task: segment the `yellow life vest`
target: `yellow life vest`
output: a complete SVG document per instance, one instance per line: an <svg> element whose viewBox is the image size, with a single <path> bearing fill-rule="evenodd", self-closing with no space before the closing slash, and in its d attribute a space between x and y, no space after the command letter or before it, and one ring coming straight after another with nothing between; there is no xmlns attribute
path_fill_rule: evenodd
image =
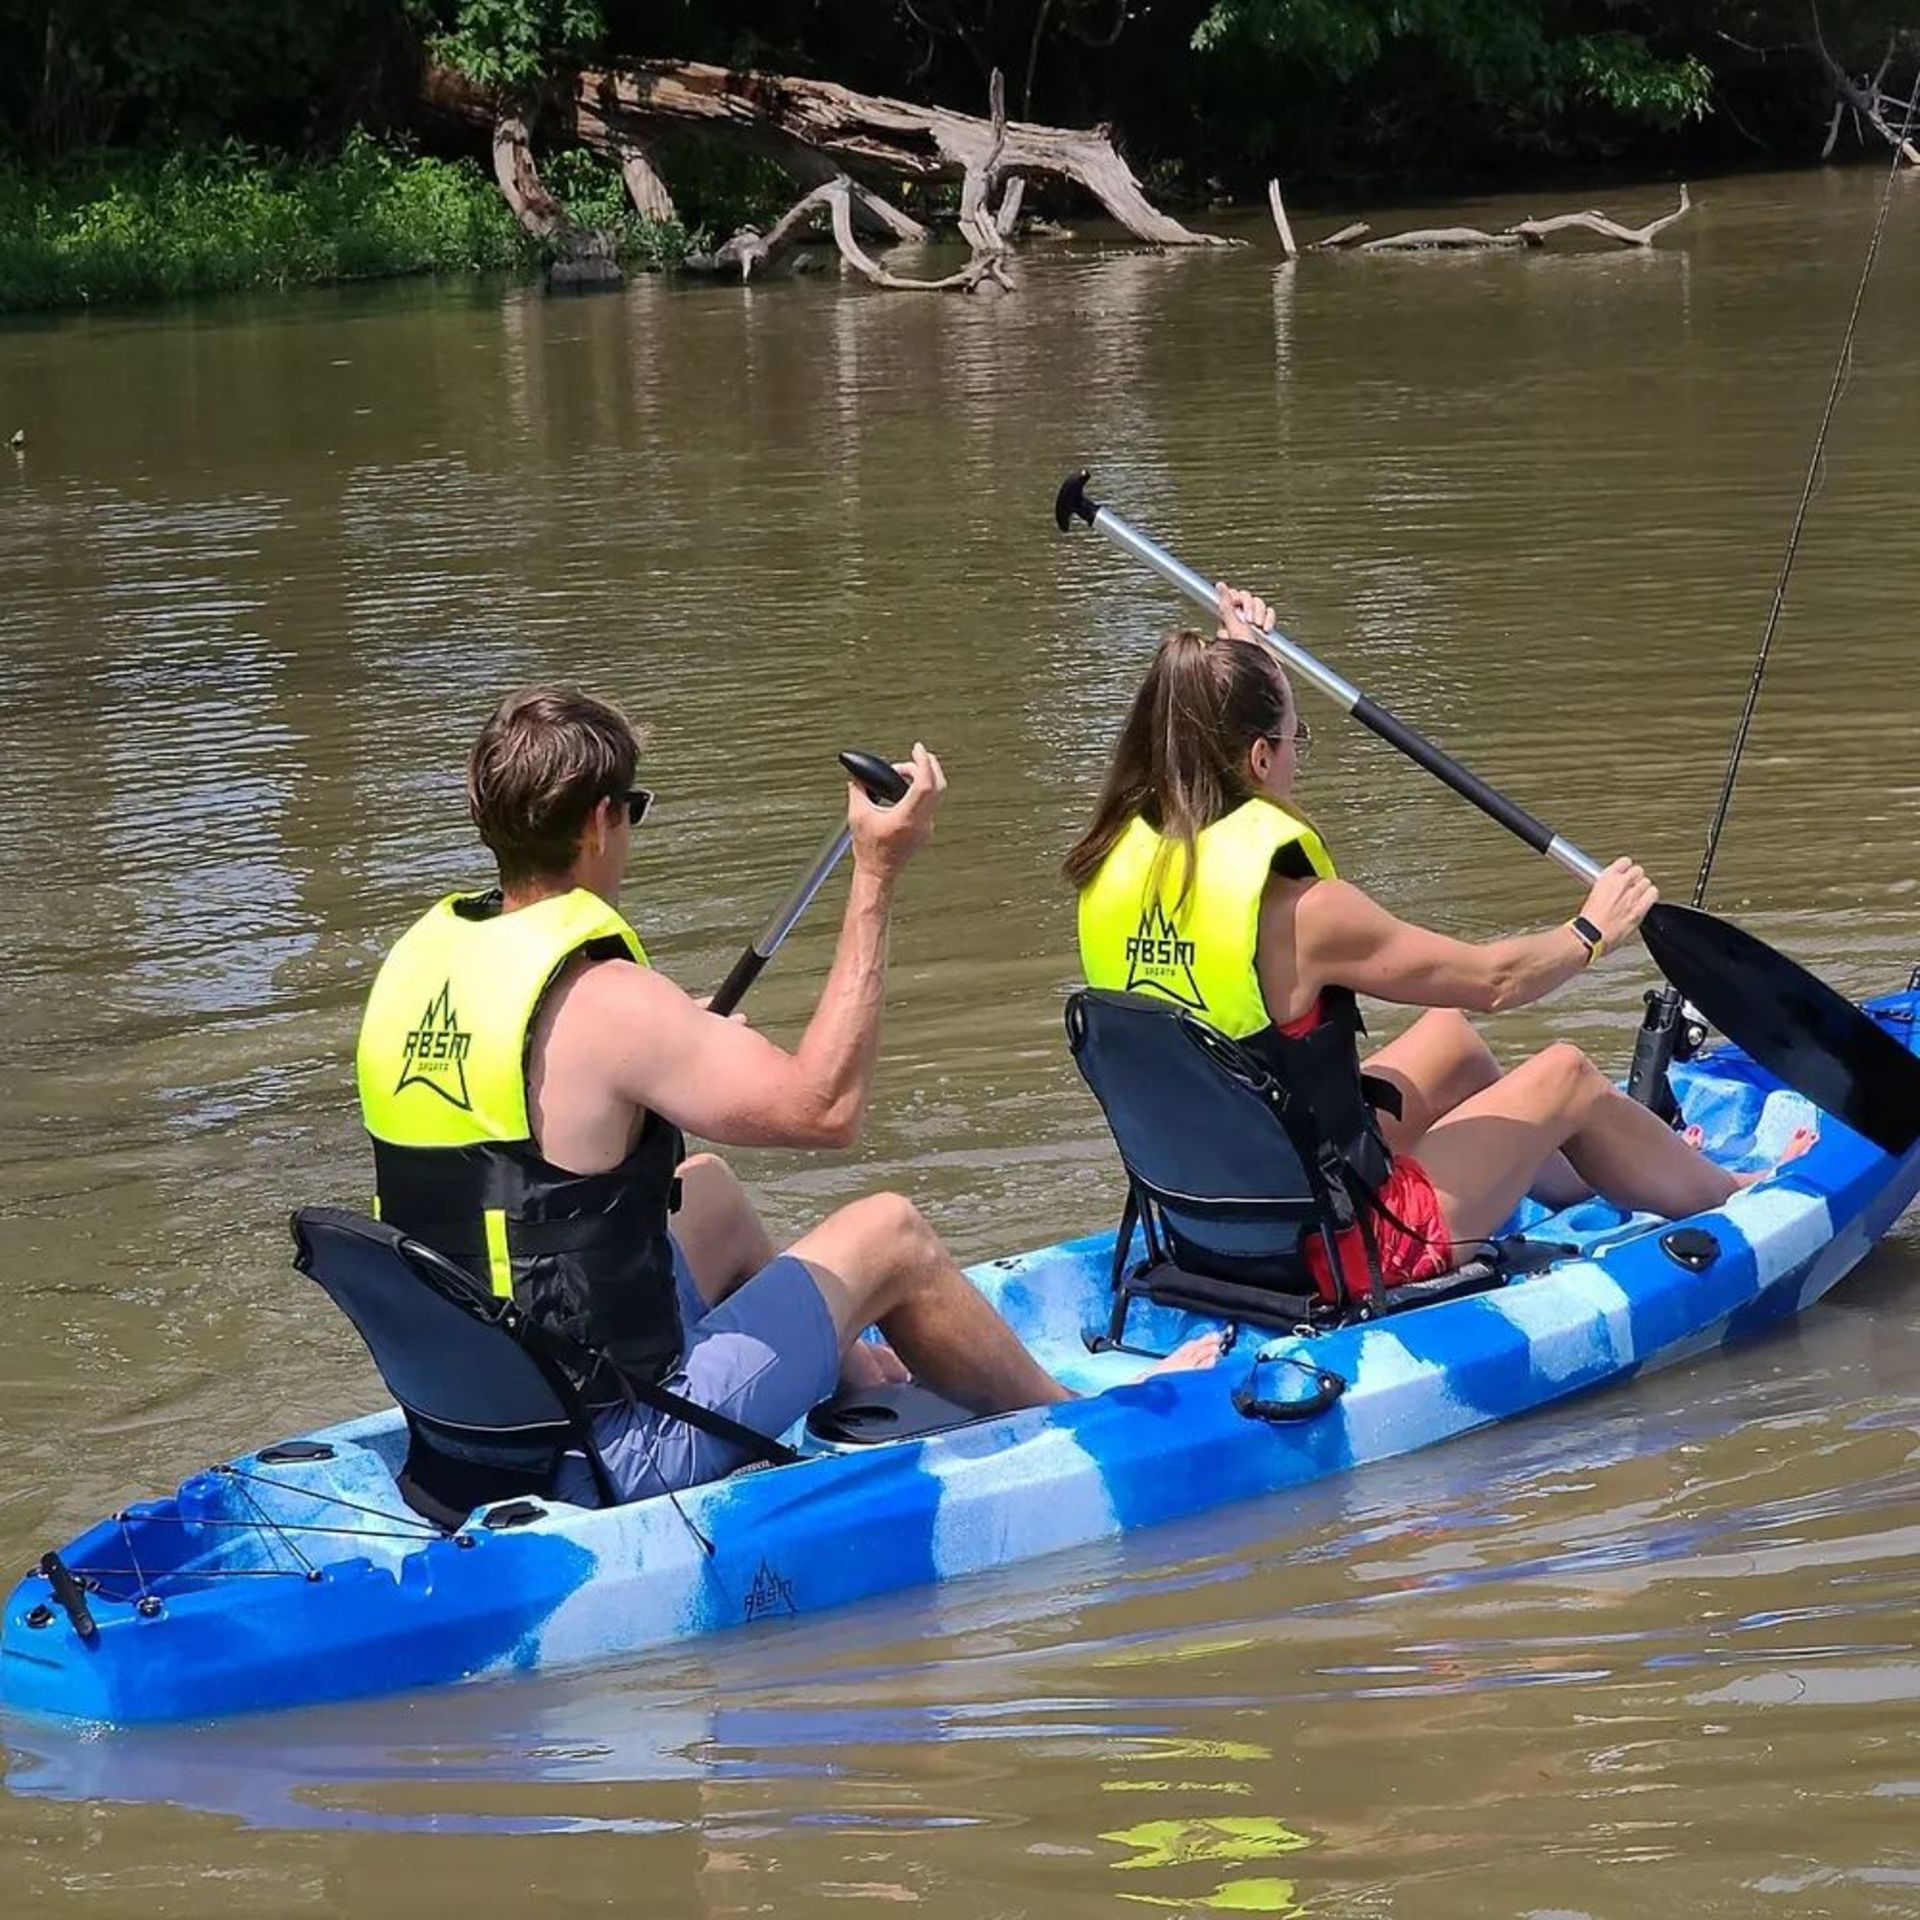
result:
<svg viewBox="0 0 1920 1920"><path fill-rule="evenodd" d="M1081 960L1087 983L1094 988L1150 994L1187 1007L1230 1038L1243 1039L1271 1027L1256 968L1260 905L1275 860L1295 847L1315 875L1333 878L1335 867L1317 832L1269 799L1253 798L1201 831L1196 839L1194 880L1181 901L1184 854L1139 817L1131 821L1079 898L1078 925Z"/></svg>
<svg viewBox="0 0 1920 1920"><path fill-rule="evenodd" d="M583 950L648 963L639 937L613 907L582 888L509 913L500 911L498 895L446 896L403 936L383 962L365 1009L355 1062L364 1123L375 1139L413 1147L454 1147L531 1139L524 1068L529 1029L545 992L565 964Z"/></svg>
<svg viewBox="0 0 1920 1920"><path fill-rule="evenodd" d="M497 893L443 898L403 936L379 970L365 1010L355 1059L360 1105L374 1149L381 1219L438 1251L567 1339L606 1355L616 1374L653 1382L679 1361L682 1339L668 1230L669 1197L684 1145L674 1127L650 1113L632 1152L612 1170L584 1175L551 1164L539 1152L528 1111L526 1065L532 1030L545 993L576 956L647 963L641 940L614 908L580 888L509 913ZM594 1405L623 1397L603 1363L584 1371L579 1383Z"/></svg>

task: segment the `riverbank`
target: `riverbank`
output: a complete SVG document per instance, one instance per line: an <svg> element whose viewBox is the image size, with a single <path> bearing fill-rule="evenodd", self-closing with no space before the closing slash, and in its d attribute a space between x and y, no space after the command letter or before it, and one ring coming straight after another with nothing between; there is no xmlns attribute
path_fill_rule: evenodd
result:
<svg viewBox="0 0 1920 1920"><path fill-rule="evenodd" d="M518 225L493 181L473 161L419 156L356 134L334 158L298 161L236 145L163 159L128 153L100 153L47 171L0 165L0 313L122 304L188 295L427 273L536 272L546 256ZM581 155L564 155L552 181L581 224L617 230L623 260L643 268L672 264L685 255L689 238L677 224L643 221L624 205L617 176Z"/></svg>

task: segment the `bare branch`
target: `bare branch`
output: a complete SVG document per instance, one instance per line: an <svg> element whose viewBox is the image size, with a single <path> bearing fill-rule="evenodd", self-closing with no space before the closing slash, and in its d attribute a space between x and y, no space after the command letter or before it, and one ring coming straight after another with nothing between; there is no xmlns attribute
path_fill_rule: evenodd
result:
<svg viewBox="0 0 1920 1920"><path fill-rule="evenodd" d="M1678 206L1674 212L1660 217L1639 228L1628 228L1595 210L1524 221L1506 231L1530 244L1539 245L1552 233L1573 228L1585 229L1628 246L1649 247L1660 232L1680 219L1691 209L1688 186L1682 182Z"/></svg>
<svg viewBox="0 0 1920 1920"><path fill-rule="evenodd" d="M1268 194L1270 209L1285 258L1290 260L1296 258L1299 251L1284 207L1278 179L1273 177L1268 184Z"/></svg>

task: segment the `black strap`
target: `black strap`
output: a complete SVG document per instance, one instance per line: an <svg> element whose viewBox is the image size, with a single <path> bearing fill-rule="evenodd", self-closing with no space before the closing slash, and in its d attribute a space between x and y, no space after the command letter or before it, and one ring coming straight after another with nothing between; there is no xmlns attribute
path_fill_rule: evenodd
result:
<svg viewBox="0 0 1920 1920"><path fill-rule="evenodd" d="M749 1459L768 1465L779 1466L797 1463L803 1456L787 1446L714 1410L656 1384L622 1376L622 1385L630 1398L745 1452Z"/></svg>
<svg viewBox="0 0 1920 1920"><path fill-rule="evenodd" d="M1403 1118L1404 1103L1400 1087L1385 1078L1362 1071L1359 1077L1363 1096L1369 1106L1376 1112L1384 1112L1397 1120Z"/></svg>
<svg viewBox="0 0 1920 1920"><path fill-rule="evenodd" d="M1358 1224L1367 1265L1369 1281L1369 1303L1373 1317L1379 1318L1387 1311L1384 1280L1373 1222L1373 1214L1379 1207L1377 1195L1367 1191L1358 1208Z"/></svg>
<svg viewBox="0 0 1920 1920"><path fill-rule="evenodd" d="M628 1376L603 1354L515 1310L507 1323L521 1343L571 1372L591 1380L597 1372L611 1373L629 1404L644 1405L743 1451L749 1459L768 1465L789 1465L803 1457L781 1442L664 1387Z"/></svg>

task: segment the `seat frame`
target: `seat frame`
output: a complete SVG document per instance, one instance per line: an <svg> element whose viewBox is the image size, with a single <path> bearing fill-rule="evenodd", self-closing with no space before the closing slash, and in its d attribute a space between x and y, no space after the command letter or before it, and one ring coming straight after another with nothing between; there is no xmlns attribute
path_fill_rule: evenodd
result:
<svg viewBox="0 0 1920 1920"><path fill-rule="evenodd" d="M291 1215L295 1269L315 1281L354 1327L404 1416L409 1438L407 1458L395 1477L400 1494L415 1512L450 1534L459 1530L478 1507L517 1497L549 1498L563 1453L576 1450L585 1458L600 1505L617 1505L618 1495L593 1433L592 1420L568 1374L566 1363L577 1360L511 1301L487 1293L465 1270L424 1244L370 1218L344 1209L309 1207ZM451 1419L411 1404L390 1373L378 1346L358 1317L316 1269L324 1262L324 1235L349 1234L383 1248L391 1257L391 1269L511 1345L537 1372L556 1405L554 1419L512 1427ZM485 1460L486 1449L509 1442L519 1451L546 1449L547 1459L538 1468Z"/></svg>
<svg viewBox="0 0 1920 1920"><path fill-rule="evenodd" d="M1224 1321L1276 1329L1322 1328L1369 1319L1503 1285L1510 1274L1542 1264L1542 1250L1517 1239L1488 1244L1485 1255L1433 1278L1388 1289L1377 1284L1358 1297L1345 1287L1335 1234L1345 1225L1330 1200L1305 1196L1198 1196L1157 1185L1131 1158L1085 1055L1089 1003L1116 1003L1177 1025L1223 1088L1223 1102L1247 1116L1245 1096L1252 1095L1273 1126L1276 1145L1307 1171L1307 1161L1282 1118L1287 1096L1261 1061L1186 1010L1143 998L1084 989L1068 998L1066 1020L1070 1048L1114 1135L1129 1187L1113 1255L1110 1313L1104 1330L1089 1329L1082 1337L1092 1351L1119 1350L1154 1357L1145 1349L1127 1346L1126 1328L1133 1305L1139 1300ZM1271 1278L1255 1262L1223 1256L1217 1265L1167 1217L1171 1205L1191 1220L1263 1220L1321 1237L1341 1297L1327 1302L1311 1284L1290 1289L1280 1276L1308 1277L1299 1250L1274 1256ZM1361 1204L1357 1224L1370 1235L1370 1222ZM1143 1253L1135 1258L1136 1235Z"/></svg>

